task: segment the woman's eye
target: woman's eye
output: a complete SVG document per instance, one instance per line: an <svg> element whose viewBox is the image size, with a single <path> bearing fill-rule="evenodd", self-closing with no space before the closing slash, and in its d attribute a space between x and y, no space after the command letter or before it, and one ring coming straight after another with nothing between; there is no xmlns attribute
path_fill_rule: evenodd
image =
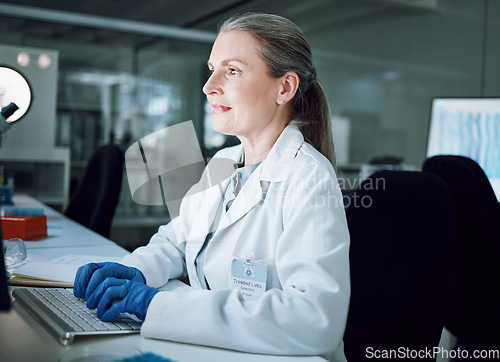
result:
<svg viewBox="0 0 500 362"><path fill-rule="evenodd" d="M235 69L231 68L229 73L232 75L236 75L241 74L241 72Z"/></svg>

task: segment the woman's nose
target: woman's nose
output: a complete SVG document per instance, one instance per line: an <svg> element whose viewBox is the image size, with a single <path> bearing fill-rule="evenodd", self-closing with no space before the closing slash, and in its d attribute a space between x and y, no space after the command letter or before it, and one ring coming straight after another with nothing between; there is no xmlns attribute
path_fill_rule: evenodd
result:
<svg viewBox="0 0 500 362"><path fill-rule="evenodd" d="M217 81L217 77L215 73L212 73L211 75L206 82L202 89L204 93L204 94L208 95L213 93L222 94L222 89L220 85L220 82Z"/></svg>

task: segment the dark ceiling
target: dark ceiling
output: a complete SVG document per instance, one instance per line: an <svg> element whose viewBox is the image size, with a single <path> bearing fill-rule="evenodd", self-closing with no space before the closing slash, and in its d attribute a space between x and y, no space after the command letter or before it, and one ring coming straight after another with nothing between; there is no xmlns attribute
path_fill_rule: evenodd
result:
<svg viewBox="0 0 500 362"><path fill-rule="evenodd" d="M361 19L365 20L375 15L379 18L385 15L393 16L398 13L419 12L437 9L438 0L274 0L219 0L215 1L185 0L91 0L79 1L57 0L2 0L0 4L0 18L4 18L0 25L0 31L4 33L15 32L37 37L61 37L70 32L76 24L69 15L77 15L102 21L111 20L131 21L160 26L171 26L186 29L197 29L215 32L218 24L224 17L236 13L249 11L268 12L286 16L296 23L306 34L317 32ZM42 21L42 26L33 20ZM38 14L39 10L46 10Z"/></svg>
<svg viewBox="0 0 500 362"><path fill-rule="evenodd" d="M78 1L58 0L0 0L0 43L59 50L61 65L73 67L93 67L110 70L133 69L135 60L129 56L121 57L132 49L135 55L147 48L151 57L155 47L158 51L181 52L192 54L200 51L205 57L216 35L217 25L223 19L232 14L250 11L279 14L292 20L305 32L314 50L332 52L331 39L359 39L368 24L379 24L407 19L440 11L438 0L229 0L208 1L194 0L87 0ZM117 59L130 59L128 64L117 65ZM343 52L342 47L336 47L337 54ZM146 56L146 52L141 52L142 56ZM201 42L207 46L199 46Z"/></svg>

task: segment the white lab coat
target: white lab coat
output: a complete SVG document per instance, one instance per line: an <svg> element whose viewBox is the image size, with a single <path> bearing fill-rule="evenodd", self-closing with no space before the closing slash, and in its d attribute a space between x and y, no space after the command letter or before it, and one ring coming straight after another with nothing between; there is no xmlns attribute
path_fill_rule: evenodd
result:
<svg viewBox="0 0 500 362"><path fill-rule="evenodd" d="M222 219L207 248L204 267L204 272L211 290L202 289L195 268L195 259L203 244L221 200L221 190L227 186L229 179L211 186L209 174L217 171L210 168L182 201L180 215L168 224L160 227L147 246L139 248L123 259L123 263L141 269L149 286L162 287L168 280L188 276L192 288L188 293L160 292L154 297L149 307L141 332L142 336L258 353L286 355L321 355L332 360L345 360L342 341L348 309L350 290L348 255L349 247L349 236L341 193L333 167L322 155L305 141L296 126L289 125L284 130L266 158L250 176L226 215ZM266 292L256 300L245 300L239 291L231 288L231 262L234 257L244 259L248 251L254 254L254 260L268 265ZM238 162L242 153L242 145L219 151L214 158L229 158Z"/></svg>

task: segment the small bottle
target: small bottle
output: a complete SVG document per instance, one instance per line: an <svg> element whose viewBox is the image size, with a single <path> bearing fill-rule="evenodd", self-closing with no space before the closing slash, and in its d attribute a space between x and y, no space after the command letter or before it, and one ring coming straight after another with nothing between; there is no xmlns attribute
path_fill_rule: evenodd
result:
<svg viewBox="0 0 500 362"><path fill-rule="evenodd" d="M14 173L12 172L8 172L7 175L7 185L11 187L12 191L12 195L14 192L14 187L15 183L14 178Z"/></svg>
<svg viewBox="0 0 500 362"><path fill-rule="evenodd" d="M0 165L0 186L3 185L4 185L4 166L2 165Z"/></svg>

